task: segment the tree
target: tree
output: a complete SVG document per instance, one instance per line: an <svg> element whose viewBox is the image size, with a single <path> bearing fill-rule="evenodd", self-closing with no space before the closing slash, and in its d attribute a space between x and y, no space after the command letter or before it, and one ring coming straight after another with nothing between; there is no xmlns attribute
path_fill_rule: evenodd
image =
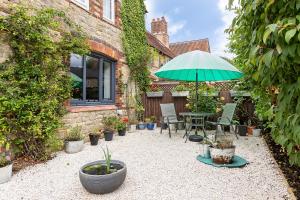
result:
<svg viewBox="0 0 300 200"><path fill-rule="evenodd" d="M291 164L300 165L300 65L300 0L265 1L249 0L239 0L239 6L233 8L232 5L233 0L229 0L229 8L235 11L237 15L234 19L232 25L228 31L230 34L230 42L229 46L232 53L236 54L234 61L238 64L245 74L245 79L249 85L257 99L257 106L259 114L269 120L274 140L286 150Z"/></svg>

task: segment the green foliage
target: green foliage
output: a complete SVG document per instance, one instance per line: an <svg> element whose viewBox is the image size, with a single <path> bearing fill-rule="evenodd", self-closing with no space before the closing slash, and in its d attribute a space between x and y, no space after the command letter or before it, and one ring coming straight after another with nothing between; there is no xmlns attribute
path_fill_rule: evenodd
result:
<svg viewBox="0 0 300 200"><path fill-rule="evenodd" d="M27 8L18 6L12 8L9 15L0 18L0 33L6 36L7 41L12 49L12 55L7 62L0 64L0 140L11 143L15 151L20 154L26 154L37 160L47 159L49 155L47 148L53 145L57 146L55 139L56 130L60 125L61 118L65 112L63 104L66 100L70 98L71 84L68 61L71 52L82 54L87 53L86 37L77 26L68 19L63 12L47 8L41 9Z"/></svg>
<svg viewBox="0 0 300 200"><path fill-rule="evenodd" d="M114 131L116 127L116 125L119 120L120 119L116 116L110 116L108 117L104 117L102 120L102 122L104 130Z"/></svg>
<svg viewBox="0 0 300 200"><path fill-rule="evenodd" d="M144 0L122 0L121 14L123 29L124 34L122 38L123 40L123 45L125 53L128 66L132 77L141 91L147 91L150 84L150 73L147 65L151 54L149 46L147 44L145 24L145 16L144 18L145 11Z"/></svg>
<svg viewBox="0 0 300 200"><path fill-rule="evenodd" d="M188 95L187 100L188 104L186 106L190 111L195 112L197 107L199 112L208 112L215 113L218 106L218 99L210 95L211 94L214 92L214 89L207 86L205 85L207 84L200 84L198 90L198 102L196 96L195 84L190 84L188 88L189 88L189 97Z"/></svg>
<svg viewBox="0 0 300 200"><path fill-rule="evenodd" d="M116 122L115 127L115 128L117 131L121 131L125 129L126 129L127 125L123 120L119 118Z"/></svg>
<svg viewBox="0 0 300 200"><path fill-rule="evenodd" d="M81 131L82 129L82 127L80 126L74 126L76 127L72 127L68 132L68 135L66 136L65 141L79 141L84 139L84 136Z"/></svg>
<svg viewBox="0 0 300 200"><path fill-rule="evenodd" d="M172 91L179 91L177 92L184 91L189 91L189 88L184 84L178 84L177 86L172 89Z"/></svg>
<svg viewBox="0 0 300 200"><path fill-rule="evenodd" d="M256 106L259 117L268 120L272 129L272 135L275 141L283 147L289 156L290 163L300 166L300 67L300 4L299 0L265 1L249 0L251 1L239 0L240 7L233 8L237 15L228 31L230 34L230 49L236 56L234 62L239 65L245 74L245 79L252 89L257 102Z"/></svg>
<svg viewBox="0 0 300 200"><path fill-rule="evenodd" d="M111 172L111 153L109 151L108 147L106 147L106 150L101 147L103 151L105 159L106 165L106 174L110 174Z"/></svg>

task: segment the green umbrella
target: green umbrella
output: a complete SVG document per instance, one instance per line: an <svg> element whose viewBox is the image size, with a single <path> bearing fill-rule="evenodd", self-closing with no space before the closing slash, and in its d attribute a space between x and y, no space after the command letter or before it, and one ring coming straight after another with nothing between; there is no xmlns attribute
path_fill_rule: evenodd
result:
<svg viewBox="0 0 300 200"><path fill-rule="evenodd" d="M173 59L160 68L155 74L157 76L161 78L169 79L173 80L184 81L196 82L196 97L198 102L198 82L215 81L222 81L233 80L241 78L243 74L237 69L232 65L223 59L217 56L207 52L197 50L195 51L189 52L178 56Z"/></svg>

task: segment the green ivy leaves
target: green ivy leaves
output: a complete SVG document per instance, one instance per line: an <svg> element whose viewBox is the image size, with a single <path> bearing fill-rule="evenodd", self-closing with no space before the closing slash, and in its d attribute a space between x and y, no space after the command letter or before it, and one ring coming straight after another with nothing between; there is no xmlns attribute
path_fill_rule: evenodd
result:
<svg viewBox="0 0 300 200"><path fill-rule="evenodd" d="M70 53L86 54L88 51L88 47L86 43L86 36L82 32L78 26L74 24L67 18L63 12L48 8L42 9L35 9L31 7L26 8L21 6L12 7L8 16L0 18L0 31L6 35L7 41L11 48L13 53L11 57L7 62L0 64L0 89L1 93L0 102L0 143L6 142L10 143L15 153L23 155L28 155L35 159L40 160L47 159L51 152L52 147L56 146L60 143L56 136L57 129L60 125L62 117L64 113L64 107L63 103L70 97L71 89L71 81L68 75L69 71L69 66L68 61Z"/></svg>

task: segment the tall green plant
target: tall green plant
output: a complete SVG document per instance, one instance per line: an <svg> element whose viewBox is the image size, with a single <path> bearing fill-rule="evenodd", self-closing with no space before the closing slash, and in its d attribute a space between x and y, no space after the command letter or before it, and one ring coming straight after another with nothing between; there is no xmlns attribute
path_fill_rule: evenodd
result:
<svg viewBox="0 0 300 200"><path fill-rule="evenodd" d="M122 38L123 40L123 45L125 53L128 66L132 77L141 91L146 91L150 84L150 74L149 70L147 66L149 61L150 55L150 49L147 43L145 23L145 19L144 15L146 11L145 6L143 0L122 0L121 14L123 29L124 34Z"/></svg>
<svg viewBox="0 0 300 200"><path fill-rule="evenodd" d="M276 142L281 145L287 152L291 164L300 165L300 67L300 4L299 0L264 1L250 0L239 0L239 6L233 9L237 15L233 21L231 28L227 31L230 33L230 49L236 55L235 62L241 66L245 74L245 78L250 87L255 95L259 109L259 116L267 118L270 122L272 129L272 135ZM232 8L232 0L230 0L230 5Z"/></svg>
<svg viewBox="0 0 300 200"><path fill-rule="evenodd" d="M81 31L79 27L75 25L67 18L63 12L48 8L42 9L27 8L20 6L11 8L9 15L0 18L0 33L5 35L13 53L7 62L0 64L0 138L11 143L13 148L20 154L26 154L36 159L47 159L49 155L47 148L52 144L58 144L50 140L55 139L56 131L60 124L60 120L64 113L64 108L63 103L70 98L71 85L68 60L71 52L82 54L87 53L86 37Z"/></svg>

